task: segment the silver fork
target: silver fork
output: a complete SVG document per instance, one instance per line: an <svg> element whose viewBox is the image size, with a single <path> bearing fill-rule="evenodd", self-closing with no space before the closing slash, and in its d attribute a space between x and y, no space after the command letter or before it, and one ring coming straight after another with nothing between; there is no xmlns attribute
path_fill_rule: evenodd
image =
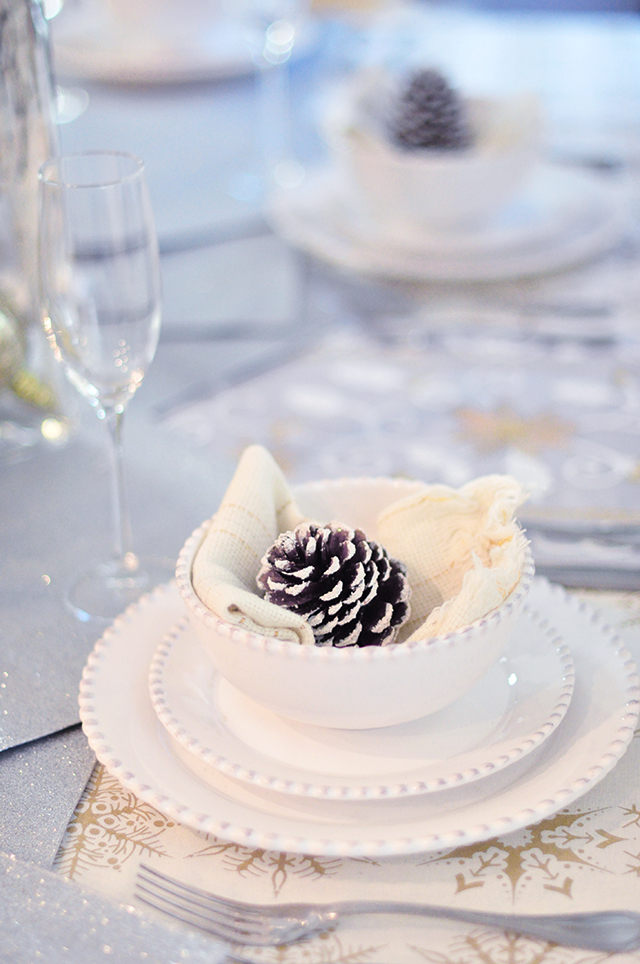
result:
<svg viewBox="0 0 640 964"><path fill-rule="evenodd" d="M220 897L183 883L145 865L140 865L136 886L136 897L149 905L231 944L258 946L282 945L306 940L327 930L348 916L368 914L399 914L446 919L498 928L555 943L604 952L624 952L640 947L640 914L630 911L608 911L551 915L529 915L503 914L397 901L352 900L326 904L293 903L270 905L251 904Z"/></svg>

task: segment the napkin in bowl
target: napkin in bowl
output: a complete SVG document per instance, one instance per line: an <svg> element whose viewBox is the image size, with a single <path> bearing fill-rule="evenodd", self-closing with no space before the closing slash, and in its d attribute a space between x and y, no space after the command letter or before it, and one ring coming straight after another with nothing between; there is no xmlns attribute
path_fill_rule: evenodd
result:
<svg viewBox="0 0 640 964"><path fill-rule="evenodd" d="M488 98L462 97L472 136L469 147L451 150L432 148L403 149L394 143L388 132L389 103L398 97L385 69L365 68L356 72L328 109L323 125L333 171L350 213L377 236L381 231L397 245L415 250L425 243L424 235L436 242L450 243L450 236L477 234L491 224L496 215L515 198L540 160L542 113L538 98L530 93Z"/></svg>
<svg viewBox="0 0 640 964"><path fill-rule="evenodd" d="M417 640L457 630L482 617L502 603L516 585L523 568L527 541L515 518L515 511L526 498L520 484L511 476L491 475L472 480L457 491L445 485L425 485L423 491L398 501L381 512L377 520L377 537L391 555L406 563L411 592L411 616L402 628L401 639Z"/></svg>
<svg viewBox="0 0 640 964"><path fill-rule="evenodd" d="M479 478L456 490L444 485L426 485L413 495L395 501L380 512L374 531L365 534L381 543L390 555L406 564L412 592L410 618L402 628L397 641L424 639L459 629L486 615L503 601L517 583L524 564L527 541L514 516L525 495L518 482L509 476L496 475ZM261 634L313 645L312 627L299 615L261 598L255 580L263 555L280 534L307 520L297 504L284 475L268 451L257 444L245 450L221 504L194 559L192 573L193 588L200 599L217 617ZM312 520L325 525L330 519Z"/></svg>

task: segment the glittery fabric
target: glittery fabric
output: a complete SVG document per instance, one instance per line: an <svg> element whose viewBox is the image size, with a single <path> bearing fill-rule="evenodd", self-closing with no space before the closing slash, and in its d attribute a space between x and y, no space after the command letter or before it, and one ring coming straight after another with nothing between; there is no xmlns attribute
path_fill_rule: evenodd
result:
<svg viewBox="0 0 640 964"><path fill-rule="evenodd" d="M201 934L143 916L132 907L113 904L65 879L15 858L0 854L0 964L33 964L36 960L54 964L98 964L109 961L119 964L216 964L225 958L225 947Z"/></svg>
<svg viewBox="0 0 640 964"><path fill-rule="evenodd" d="M60 842L79 798L91 774L96 759L79 727L0 753L0 850L46 867L51 867Z"/></svg>

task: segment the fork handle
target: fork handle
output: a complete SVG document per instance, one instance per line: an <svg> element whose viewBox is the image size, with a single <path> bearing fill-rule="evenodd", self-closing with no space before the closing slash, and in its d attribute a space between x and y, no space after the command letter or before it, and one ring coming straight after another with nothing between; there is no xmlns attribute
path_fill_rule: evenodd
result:
<svg viewBox="0 0 640 964"><path fill-rule="evenodd" d="M368 902L348 901L331 907L336 919L343 916L367 913L392 913L448 919L500 928L527 936L559 944L606 952L621 952L631 950L640 946L640 914L630 911L606 911L551 915L520 915L485 912L431 905L420 905L402 902Z"/></svg>

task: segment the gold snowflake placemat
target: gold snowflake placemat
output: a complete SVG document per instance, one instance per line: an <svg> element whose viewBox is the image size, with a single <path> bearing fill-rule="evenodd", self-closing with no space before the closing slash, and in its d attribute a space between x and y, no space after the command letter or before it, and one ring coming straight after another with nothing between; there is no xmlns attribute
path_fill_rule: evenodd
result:
<svg viewBox="0 0 640 964"><path fill-rule="evenodd" d="M558 912L572 911L593 903L593 894L605 886L621 907L640 908L640 740L638 733L624 758L606 779L574 804L530 828L451 851L380 859L314 857L239 846L183 827L136 798L98 765L70 824L56 860L57 872L119 901L133 903L135 877L141 861L210 890L254 901L289 900L325 901L363 894L368 885L391 896L455 905L459 895L473 888L479 907L535 913L537 901L552 899ZM444 922L383 917L354 919L305 945L251 952L255 960L275 964L340 964L366 962L376 964L535 964L595 964L608 955L566 949L488 929ZM640 653L640 595L582 594L605 613L637 658ZM636 959L631 954L616 957L620 961Z"/></svg>
<svg viewBox="0 0 640 964"><path fill-rule="evenodd" d="M640 471L640 344L547 346L521 334L490 334L480 328L463 333L425 334L421 344L382 344L362 334L344 333L329 337L310 354L166 415L166 426L199 450L234 464L247 444L260 443L272 453L291 482L346 475L395 475L458 486L478 476L497 472L515 475L533 495L525 510L536 514L637 512Z"/></svg>

